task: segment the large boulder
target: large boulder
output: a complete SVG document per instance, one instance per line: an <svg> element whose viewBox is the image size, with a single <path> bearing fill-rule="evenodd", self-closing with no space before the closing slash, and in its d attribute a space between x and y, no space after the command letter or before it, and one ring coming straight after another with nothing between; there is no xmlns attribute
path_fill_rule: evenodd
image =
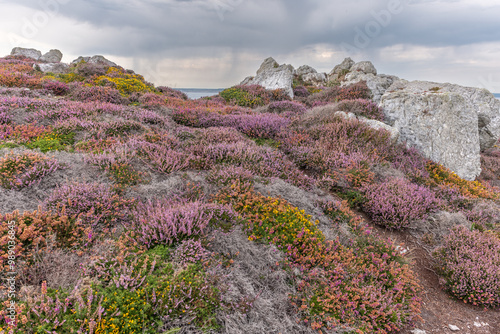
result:
<svg viewBox="0 0 500 334"><path fill-rule="evenodd" d="M307 74L306 74L301 77L303 82L309 85L319 86L322 85L326 84L327 81L327 77L325 73L309 73Z"/></svg>
<svg viewBox="0 0 500 334"><path fill-rule="evenodd" d="M260 67L255 77L248 77L240 84L249 85L260 85L267 89L283 89L292 99L294 95L292 87L295 69L290 65L280 65L271 57L265 60Z"/></svg>
<svg viewBox="0 0 500 334"><path fill-rule="evenodd" d="M328 77L328 81L338 81L340 77L350 71L351 67L356 63L349 57L344 59L342 63L335 66L333 70L329 73Z"/></svg>
<svg viewBox="0 0 500 334"><path fill-rule="evenodd" d="M106 65L107 66L114 67L118 66L117 64L111 61L100 55L94 55L96 56L88 57L90 56L86 57L81 56L71 62L71 65L77 64L83 61L87 63L94 64Z"/></svg>
<svg viewBox="0 0 500 334"><path fill-rule="evenodd" d="M473 180L481 173L480 154L480 141L478 127L478 114L468 98L464 97L461 93L443 90L423 82L409 82L401 80L394 83L381 98L380 106L384 111L387 123L397 128L400 133L400 140L417 149L426 157L445 166L453 171L462 178L468 180Z"/></svg>
<svg viewBox="0 0 500 334"><path fill-rule="evenodd" d="M69 65L62 63L58 62L60 63L42 63L33 65L34 69L35 69L45 73L50 72L56 74L60 74L67 73L69 70Z"/></svg>
<svg viewBox="0 0 500 334"><path fill-rule="evenodd" d="M345 75L345 79L341 82L341 86L346 86L357 83L361 81L365 81L368 87L372 93L372 98L374 102L379 103L381 98L388 88L392 85L394 81L398 80L399 78L395 76L381 74L379 75L375 75L372 73L366 73L359 71L353 71Z"/></svg>
<svg viewBox="0 0 500 334"><path fill-rule="evenodd" d="M42 56L42 53L38 50L31 48L26 48L16 47L12 49L11 54L11 55L16 56L21 56L32 59L37 60Z"/></svg>
<svg viewBox="0 0 500 334"><path fill-rule="evenodd" d="M417 94L422 94L428 92L439 93L443 94L450 93L455 93L461 95L467 102L471 109L477 113L478 117L478 123L477 123L479 134L481 151L493 147L500 137L500 100L496 99L492 93L485 89L461 86L456 84L419 81L409 82L405 80L397 80L387 91L403 91L407 90Z"/></svg>
<svg viewBox="0 0 500 334"><path fill-rule="evenodd" d="M327 76L326 73L318 73L315 69L310 66L306 65L303 65L297 69L295 73L298 78L306 84L309 85L313 85L317 86L325 84L327 80Z"/></svg>
<svg viewBox="0 0 500 334"><path fill-rule="evenodd" d="M52 49L39 58L39 60L48 63L59 63L62 59L63 55L60 51L56 49Z"/></svg>
<svg viewBox="0 0 500 334"><path fill-rule="evenodd" d="M304 65L302 66L301 66L297 69L295 74L300 77L301 77L308 74L312 74L319 73L314 68L308 65Z"/></svg>
<svg viewBox="0 0 500 334"><path fill-rule="evenodd" d="M377 71L373 64L369 61L363 61L356 63L350 68L350 72L361 72L361 73L377 75Z"/></svg>

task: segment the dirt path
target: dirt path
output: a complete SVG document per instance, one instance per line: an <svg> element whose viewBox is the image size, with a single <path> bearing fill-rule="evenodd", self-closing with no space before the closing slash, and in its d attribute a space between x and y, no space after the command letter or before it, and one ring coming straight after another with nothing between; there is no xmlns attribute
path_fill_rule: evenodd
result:
<svg viewBox="0 0 500 334"><path fill-rule="evenodd" d="M389 231L375 225L374 232L381 237L385 238L389 238L399 244L403 244L405 248L409 250L408 255L412 262L411 266L416 275L422 287L422 299L421 316L422 320L417 322L414 328L410 328L399 332L403 334L458 333L476 334L500 334L500 310L485 309L467 304L452 298L443 288L439 283L439 277L432 269L431 258L427 251L418 243L417 239L412 236L407 232L403 231ZM454 331L450 329L450 324L460 329Z"/></svg>

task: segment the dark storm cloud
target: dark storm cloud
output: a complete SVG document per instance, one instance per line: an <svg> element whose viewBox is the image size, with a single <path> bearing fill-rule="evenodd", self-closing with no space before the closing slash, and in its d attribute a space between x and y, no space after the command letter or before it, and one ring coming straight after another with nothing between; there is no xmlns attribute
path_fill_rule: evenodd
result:
<svg viewBox="0 0 500 334"><path fill-rule="evenodd" d="M428 1L402 0L397 14L392 14L387 19L388 7L399 0L355 0L350 2L325 0L304 1L300 0L164 0L135 1L131 0L86 0L82 1L60 0L59 14L80 23L88 23L105 31L113 31L108 38L100 41L98 46L93 40L83 41L81 47L84 51L89 45L106 53L127 56L142 56L149 53L165 52L172 55L182 48L228 47L240 50L264 51L268 53L287 53L308 44L324 43L338 46L343 43L355 46L355 41L364 33L371 32L370 43L363 47L367 49L401 43L434 46L459 45L500 40L499 6L494 10L490 7L480 6L471 1ZM57 0L23 0L15 3L40 10L42 4ZM373 23L379 23L379 31Z"/></svg>
<svg viewBox="0 0 500 334"><path fill-rule="evenodd" d="M279 63L288 62L297 67L306 63L322 71L329 71L346 56L351 56L355 61L371 59L380 71L410 79L429 79L475 85L479 82L489 89L500 91L500 71L497 66L500 52L500 2L496 0L201 0L0 0L0 45L7 53L13 46L36 47L41 49L60 48L69 57L84 55L103 54L126 64L157 83L170 83L193 87L221 87L236 83L247 75L252 75L263 59L272 55ZM31 23L32 33L25 33Z"/></svg>

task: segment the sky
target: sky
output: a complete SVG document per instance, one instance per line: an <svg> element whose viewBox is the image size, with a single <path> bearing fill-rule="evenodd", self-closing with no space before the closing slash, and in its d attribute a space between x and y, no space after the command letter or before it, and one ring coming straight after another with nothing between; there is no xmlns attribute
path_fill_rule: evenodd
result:
<svg viewBox="0 0 500 334"><path fill-rule="evenodd" d="M8 55L15 46L34 48L44 53L52 49L60 49L64 55L63 62L70 62L79 56L102 55L126 68L132 69L156 85L164 85L176 88L225 88L237 84L248 76L253 75L265 58L272 56L279 63L291 64L296 68L306 63L321 72L328 73L347 56L355 61L370 60L380 73L395 75L405 79L455 83L463 85L486 88L500 94L500 0L202 0L0 0L0 56Z"/></svg>

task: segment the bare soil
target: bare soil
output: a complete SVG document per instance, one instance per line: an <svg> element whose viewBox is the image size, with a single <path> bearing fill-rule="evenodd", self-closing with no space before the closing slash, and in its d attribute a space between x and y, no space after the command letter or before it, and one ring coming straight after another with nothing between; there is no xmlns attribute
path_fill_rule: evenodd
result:
<svg viewBox="0 0 500 334"><path fill-rule="evenodd" d="M421 320L417 321L414 326L401 331L400 334L420 334L441 333L494 334L500 334L500 310L486 309L461 302L447 293L439 281L439 277L433 269L432 260L430 255L426 249L422 247L417 239L405 231L390 231L384 228L374 225L374 233L385 239L389 238L398 244L402 244L408 251L408 256L412 269L416 275L422 288ZM450 325L458 327L460 331L451 331Z"/></svg>

